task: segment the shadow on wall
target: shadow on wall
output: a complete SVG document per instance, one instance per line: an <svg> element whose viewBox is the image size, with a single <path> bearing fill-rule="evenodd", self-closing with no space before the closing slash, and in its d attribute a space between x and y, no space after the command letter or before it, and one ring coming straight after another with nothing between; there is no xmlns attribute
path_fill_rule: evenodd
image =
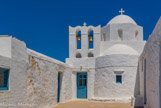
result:
<svg viewBox="0 0 161 108"><path fill-rule="evenodd" d="M143 105L144 107L143 100L143 99L140 95L140 86L141 88L140 83L140 73L139 72L140 68L139 70L140 67L138 62L136 77L136 80L134 90L134 98L132 102L132 103L135 107L133 108L144 108Z"/></svg>
<svg viewBox="0 0 161 108"><path fill-rule="evenodd" d="M159 74L160 75L159 78L159 100L160 106L159 107L161 108L161 41L160 43L160 50L159 54L160 52L159 61L160 59L159 64L160 62L159 71L160 71Z"/></svg>

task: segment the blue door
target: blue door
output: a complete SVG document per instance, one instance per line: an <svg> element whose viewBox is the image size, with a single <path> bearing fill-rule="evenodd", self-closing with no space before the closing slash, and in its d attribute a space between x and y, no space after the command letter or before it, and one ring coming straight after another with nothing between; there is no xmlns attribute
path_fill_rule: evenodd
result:
<svg viewBox="0 0 161 108"><path fill-rule="evenodd" d="M77 98L87 98L87 74L85 71L84 73L80 72L81 73L77 73Z"/></svg>
<svg viewBox="0 0 161 108"><path fill-rule="evenodd" d="M58 72L58 83L57 96L57 103L61 102L60 101L60 72Z"/></svg>

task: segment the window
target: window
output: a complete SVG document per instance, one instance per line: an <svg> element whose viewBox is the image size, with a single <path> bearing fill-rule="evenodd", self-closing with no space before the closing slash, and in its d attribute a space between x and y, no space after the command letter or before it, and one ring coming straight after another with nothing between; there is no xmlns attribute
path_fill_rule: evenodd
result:
<svg viewBox="0 0 161 108"><path fill-rule="evenodd" d="M94 44L93 46L94 42L93 43L94 39L94 34L93 30L90 30L88 33L88 42L89 46L88 44L89 48L89 49L93 49L93 48Z"/></svg>
<svg viewBox="0 0 161 108"><path fill-rule="evenodd" d="M82 75L80 75L79 78L82 78Z"/></svg>
<svg viewBox="0 0 161 108"><path fill-rule="evenodd" d="M79 53L77 53L76 56L76 58L82 58L81 54Z"/></svg>
<svg viewBox="0 0 161 108"><path fill-rule="evenodd" d="M77 49L81 49L81 31L79 31L81 30L77 31L76 36L77 45Z"/></svg>
<svg viewBox="0 0 161 108"><path fill-rule="evenodd" d="M8 82L9 74L9 69L1 68L0 69L0 90L8 90L8 84L9 80Z"/></svg>
<svg viewBox="0 0 161 108"><path fill-rule="evenodd" d="M94 55L91 51L89 54L88 52L88 57L94 57Z"/></svg>
<svg viewBox="0 0 161 108"><path fill-rule="evenodd" d="M79 86L86 86L87 84L87 74L85 73L77 73L79 79L78 80Z"/></svg>
<svg viewBox="0 0 161 108"><path fill-rule="evenodd" d="M122 84L122 75L116 75L116 83L118 83Z"/></svg>
<svg viewBox="0 0 161 108"><path fill-rule="evenodd" d="M82 86L82 79L80 79L79 84L79 86Z"/></svg>
<svg viewBox="0 0 161 108"><path fill-rule="evenodd" d="M138 40L138 35L139 33L136 29L135 36L136 40Z"/></svg>
<svg viewBox="0 0 161 108"><path fill-rule="evenodd" d="M118 33L120 40L123 40L123 30L122 29L118 29Z"/></svg>
<svg viewBox="0 0 161 108"><path fill-rule="evenodd" d="M83 84L83 86L86 86L86 79L84 79Z"/></svg>

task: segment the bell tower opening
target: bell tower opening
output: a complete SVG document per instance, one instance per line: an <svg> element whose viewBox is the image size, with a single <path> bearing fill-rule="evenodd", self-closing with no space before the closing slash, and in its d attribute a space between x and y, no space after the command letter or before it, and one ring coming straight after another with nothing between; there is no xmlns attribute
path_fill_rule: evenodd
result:
<svg viewBox="0 0 161 108"><path fill-rule="evenodd" d="M88 57L94 57L94 54L91 52L89 52L88 55Z"/></svg>
<svg viewBox="0 0 161 108"><path fill-rule="evenodd" d="M89 30L88 35L88 41L89 47L88 45L89 49L93 49L94 47L93 43L94 44L93 40L94 42L94 34L93 30Z"/></svg>
<svg viewBox="0 0 161 108"><path fill-rule="evenodd" d="M76 58L82 58L81 54L79 53L77 53L76 56Z"/></svg>
<svg viewBox="0 0 161 108"><path fill-rule="evenodd" d="M77 49L81 49L81 31L79 29L76 33L76 37L77 45Z"/></svg>

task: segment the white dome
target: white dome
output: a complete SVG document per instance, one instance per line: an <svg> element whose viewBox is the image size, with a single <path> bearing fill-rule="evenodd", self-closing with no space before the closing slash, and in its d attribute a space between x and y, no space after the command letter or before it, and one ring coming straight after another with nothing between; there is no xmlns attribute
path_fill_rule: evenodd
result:
<svg viewBox="0 0 161 108"><path fill-rule="evenodd" d="M121 44L116 44L118 45L114 45L106 50L103 55L108 55L117 54L121 54L134 55L138 55L137 51L129 46Z"/></svg>
<svg viewBox="0 0 161 108"><path fill-rule="evenodd" d="M110 20L110 22L106 25L112 24L116 24L127 23L131 23L137 25L135 21L130 17L126 15L119 15Z"/></svg>

